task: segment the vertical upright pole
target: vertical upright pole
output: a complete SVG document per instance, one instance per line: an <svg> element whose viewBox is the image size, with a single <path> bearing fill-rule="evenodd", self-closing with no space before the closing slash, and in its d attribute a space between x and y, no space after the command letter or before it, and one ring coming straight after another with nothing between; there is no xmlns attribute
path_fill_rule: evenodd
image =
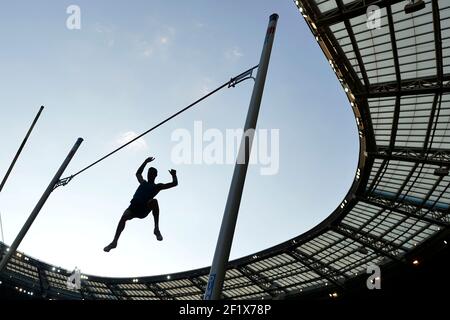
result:
<svg viewBox="0 0 450 320"><path fill-rule="evenodd" d="M26 234L48 198L60 179L61 176L73 157L76 152L83 141L83 138L78 138L76 142L62 164L51 181L38 202L30 215L12 244L7 253L0 263L0 273L3 271L12 255L14 254L23 239Z"/></svg>
<svg viewBox="0 0 450 320"><path fill-rule="evenodd" d="M2 236L2 241L4 244L4 238L3 227L1 215L1 210L0 213L0 229Z"/></svg>
<svg viewBox="0 0 450 320"><path fill-rule="evenodd" d="M241 141L237 162L236 162L225 209L221 227L210 272L204 300L215 300L220 299L226 269L232 244L241 199L247 170L250 156L251 147L260 107L271 52L278 18L278 14L272 14L270 18L253 90L244 129L244 134Z"/></svg>
<svg viewBox="0 0 450 320"><path fill-rule="evenodd" d="M1 183L0 184L0 192L1 192L13 168L18 158L28 139L34 127L40 116L40 115L44 108L44 106L41 106L37 114L34 119L30 128L29 129L16 154Z"/></svg>

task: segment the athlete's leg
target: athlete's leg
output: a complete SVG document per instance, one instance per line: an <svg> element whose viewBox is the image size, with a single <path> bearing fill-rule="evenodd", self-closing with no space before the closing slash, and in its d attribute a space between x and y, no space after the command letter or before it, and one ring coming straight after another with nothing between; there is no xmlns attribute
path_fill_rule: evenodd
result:
<svg viewBox="0 0 450 320"><path fill-rule="evenodd" d="M153 215L154 219L155 229L159 229L159 207L158 202L156 199L152 199L148 204L151 211Z"/></svg>
<svg viewBox="0 0 450 320"><path fill-rule="evenodd" d="M120 236L125 227L126 221L130 220L133 218L132 213L129 209L126 209L123 214L118 224L114 238L112 242L108 246L104 248L104 251L109 252L109 251L117 246L117 243Z"/></svg>
<svg viewBox="0 0 450 320"><path fill-rule="evenodd" d="M159 207L158 202L156 199L152 199L149 203L149 207L152 212L154 219L155 228L154 229L154 233L157 239L157 240L162 241L163 239L159 229Z"/></svg>

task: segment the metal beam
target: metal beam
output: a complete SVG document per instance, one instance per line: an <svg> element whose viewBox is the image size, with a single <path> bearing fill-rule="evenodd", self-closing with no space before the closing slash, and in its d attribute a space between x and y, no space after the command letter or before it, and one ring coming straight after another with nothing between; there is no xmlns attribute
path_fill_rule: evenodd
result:
<svg viewBox="0 0 450 320"><path fill-rule="evenodd" d="M338 281L335 280L327 274L306 261L305 260L302 255L297 253L296 250L292 250L294 251L289 251L285 253L290 256L300 263L302 264L308 269L312 271L329 282L335 285L336 287L343 288L343 284Z"/></svg>
<svg viewBox="0 0 450 320"><path fill-rule="evenodd" d="M450 218L447 213L443 213L442 211L438 210L430 210L426 209L426 211L412 204L401 202L393 202L390 200L372 196L368 195L370 196L364 197L358 197L359 200L371 205L376 206L385 210L398 213L402 215L424 221L425 222L444 227L450 227Z"/></svg>
<svg viewBox="0 0 450 320"><path fill-rule="evenodd" d="M313 256L305 252L298 248L294 251L298 254L304 257L304 259L310 261L312 265L316 265L320 266L320 269L327 270L329 271L328 274L332 275L337 282L340 278L347 279L349 278L346 274L330 265L322 262L318 259L317 259ZM336 261L335 259L333 262Z"/></svg>
<svg viewBox="0 0 450 320"><path fill-rule="evenodd" d="M206 282L199 278L189 278L188 280L203 293L205 291L207 284Z"/></svg>
<svg viewBox="0 0 450 320"><path fill-rule="evenodd" d="M436 189L438 185L439 185L443 178L444 177L439 177L431 189L428 193L424 198L422 204L417 208L422 209L423 209L430 197ZM384 235L388 234L389 233L393 230L398 227L405 222L408 218L409 217L404 217L403 219L399 221L385 232ZM391 243L399 238L401 235L398 235L396 238L391 241ZM410 230L411 226L402 234L403 235L407 233L406 232ZM448 187L448 184L447 186L442 193L445 193ZM406 194L410 191L408 190ZM399 196L397 195L396 199Z"/></svg>
<svg viewBox="0 0 450 320"><path fill-rule="evenodd" d="M425 149L421 148L401 148L395 149L389 152L388 148L384 147L380 147L377 152L369 152L368 155L372 157L381 159L390 160L394 160L417 163L418 162L426 164L441 166L450 166L450 150L429 149L427 153L423 153Z"/></svg>
<svg viewBox="0 0 450 320"><path fill-rule="evenodd" d="M371 183L370 186L368 186L364 192L365 194L368 190L369 192L374 189L375 189L378 184L383 176L385 171L387 170L387 166L389 162L390 158L386 158L388 159L384 159L380 165L380 166L375 174L374 178L373 178ZM375 154L372 152L368 152L368 156L369 155ZM372 168L373 170L373 165Z"/></svg>
<svg viewBox="0 0 450 320"><path fill-rule="evenodd" d="M423 153L425 154L427 149L431 147L433 140L436 127L438 120L438 118L435 119L436 109L440 110L441 102L441 95L437 94L435 94L430 114L428 126L423 146L424 148ZM431 143L429 146L430 138L431 139Z"/></svg>
<svg viewBox="0 0 450 320"><path fill-rule="evenodd" d="M392 97L399 96L403 97L406 96L413 96L420 95L448 93L450 92L450 85L445 85L441 88L437 86L431 86L427 87L423 86L419 86L412 88L404 89L403 87L400 91L396 89L391 89L387 87L382 87L372 88L374 87L369 88L369 92L354 92L355 97L364 97L369 99L372 98Z"/></svg>
<svg viewBox="0 0 450 320"><path fill-rule="evenodd" d="M241 266L236 269L244 275L253 283L273 298L281 294L285 294L287 292L282 287L269 279L263 275L255 272L246 266Z"/></svg>
<svg viewBox="0 0 450 320"><path fill-rule="evenodd" d="M420 164L416 162L412 167L406 178L404 180L402 184L398 190L395 196L395 199L398 199L399 196L403 194L402 193L404 189L409 182L416 170L419 165ZM409 187L411 188L414 183ZM423 169L423 164L421 164L421 165ZM407 194L409 191L409 190L405 193ZM417 180L417 177L416 178Z"/></svg>
<svg viewBox="0 0 450 320"><path fill-rule="evenodd" d="M376 150L376 146L377 146L373 127L372 120L370 114L370 110L367 98L360 98L362 97L354 99L359 107L359 111L361 115L361 120L363 124L364 128L364 138L366 143L365 148L368 151L372 151Z"/></svg>
<svg viewBox="0 0 450 320"><path fill-rule="evenodd" d="M84 300L85 300L86 296L85 298L85 295L83 291L83 288L81 287L79 291L81 299Z"/></svg>
<svg viewBox="0 0 450 320"><path fill-rule="evenodd" d="M349 85L351 92L364 92L364 87L361 82L353 67L349 61L341 46L339 44L331 30L327 29L322 31L322 41L327 50L324 53L327 59L331 59L335 63L337 68L339 72L337 77L341 76L345 83Z"/></svg>
<svg viewBox="0 0 450 320"><path fill-rule="evenodd" d="M390 37L392 49L393 58L394 62L394 66L396 78L397 89L400 90L401 86L401 75L400 70L398 53L397 46L397 42L395 34L395 30L394 25L392 13L391 6L387 6L386 8L387 12L388 24L390 33Z"/></svg>
<svg viewBox="0 0 450 320"><path fill-rule="evenodd" d="M371 85L366 91L355 91L354 93L355 97L376 98L387 97L420 95L438 93L443 93L450 92L450 76L446 75L441 78L435 76L401 80L400 87L398 87L397 80L388 82Z"/></svg>
<svg viewBox="0 0 450 320"><path fill-rule="evenodd" d="M400 103L401 99L399 95L396 98L394 110L394 114L392 124L391 133L388 151L390 153L391 150L395 147L395 143L397 134L399 120L400 108Z"/></svg>
<svg viewBox="0 0 450 320"><path fill-rule="evenodd" d="M116 297L117 300L129 300L126 298L128 298L127 294L113 284L105 283L106 287L110 290L113 296Z"/></svg>
<svg viewBox="0 0 450 320"><path fill-rule="evenodd" d="M440 17L438 1L436 0L432 0L433 27L435 44L436 64L437 81L440 89L444 88L443 87L443 69L442 46L441 30L440 21ZM442 91L440 94L436 93L433 103L432 108L430 115L430 119L424 144L424 148L430 148L432 143L428 147L429 140L433 141L434 133L438 120L436 117L436 122L434 122L434 117L437 109L438 115L441 105Z"/></svg>
<svg viewBox="0 0 450 320"><path fill-rule="evenodd" d="M325 264L319 260L298 249L296 249L285 253L289 255L304 265L309 269L328 280L329 282L334 284L338 287L343 288L343 284L341 280L342 279L346 280L348 277L340 271L329 265Z"/></svg>
<svg viewBox="0 0 450 320"><path fill-rule="evenodd" d="M349 86L353 92L358 92L363 91L364 88L354 69L348 60L346 56L331 30L327 27L318 31L316 35L320 38L319 44L326 58L333 61L338 72L337 76L342 78ZM311 17L321 16L321 14L315 3L309 2L303 2L304 10L303 14L306 14ZM306 19L313 33L315 33L314 29L311 25L312 20Z"/></svg>
<svg viewBox="0 0 450 320"><path fill-rule="evenodd" d="M401 186L398 190L394 198L396 200L401 196L403 191L407 185L414 174L416 170L419 165L418 163L414 163L414 164L407 176L403 182ZM405 196L408 193L414 184L414 181L409 188L407 192L406 190ZM420 170L422 170L424 164L422 164L422 166ZM420 175L417 175L416 179Z"/></svg>
<svg viewBox="0 0 450 320"><path fill-rule="evenodd" d="M40 288L41 290L41 295L43 298L47 298L48 290L50 285L46 275L44 269L38 266L36 266L38 271L39 281Z"/></svg>
<svg viewBox="0 0 450 320"><path fill-rule="evenodd" d="M158 284L154 283L145 283L145 284L149 290L150 290L161 300L175 300L172 295L168 293L165 289L161 288Z"/></svg>
<svg viewBox="0 0 450 320"><path fill-rule="evenodd" d="M443 68L442 45L442 41L440 19L439 5L437 0L432 0L433 27L434 31L435 44L436 62L436 69L440 88L442 88L443 82Z"/></svg>
<svg viewBox="0 0 450 320"><path fill-rule="evenodd" d="M329 13L322 14L318 19L316 23L317 27L320 28L326 27L339 22L357 17L362 15L366 15L367 8L372 5L376 5L381 8L398 3L399 2L404 2L404 0L360 0L358 3L352 2L344 6L342 10L337 11L333 11Z"/></svg>
<svg viewBox="0 0 450 320"><path fill-rule="evenodd" d="M358 92L366 92L365 88L341 47L329 27L326 26L317 31L317 35L320 39L319 43L325 56L334 63L337 75L338 78L348 85L353 95ZM364 126L365 147L369 150L373 150L376 148L376 144L373 132L373 128L368 105L366 97L362 96L355 98L355 102L361 115L361 119ZM318 17L321 15L320 11L314 3L308 2L304 2L303 5L306 11L306 14L313 18ZM312 26L310 30L314 30Z"/></svg>
<svg viewBox="0 0 450 320"><path fill-rule="evenodd" d="M397 46L394 26L391 7L387 6L386 8L387 12L389 31L390 29L390 35L394 65L396 77L397 89L400 93L401 87L401 78L399 62ZM396 139L399 120L401 98L398 94L396 97L394 112L393 120L392 124L390 141L389 146L389 150L392 150L394 148Z"/></svg>
<svg viewBox="0 0 450 320"><path fill-rule="evenodd" d="M357 59L358 65L363 78L365 88L367 89L370 85L365 68L365 66L357 43L355 37L352 26L350 24L349 19L345 19L344 22L345 26L351 42L353 50ZM339 9L339 12L342 13L345 7L344 6L342 0L336 0L337 5Z"/></svg>
<svg viewBox="0 0 450 320"><path fill-rule="evenodd" d="M83 281L82 280L82 284L81 288L80 293L83 299L95 300L95 292L92 292L92 291L89 286L90 285L83 285Z"/></svg>
<svg viewBox="0 0 450 320"><path fill-rule="evenodd" d="M400 250L407 252L407 248L399 247L381 238L372 235L366 232L357 229L345 224L341 223L337 225L332 227L333 230L340 234L360 243L376 252L380 255L388 257L396 261L401 262L401 259L399 258Z"/></svg>
<svg viewBox="0 0 450 320"><path fill-rule="evenodd" d="M397 201L402 194L403 192L403 197L405 197L408 193L414 184L415 180L420 176L418 175L417 175L414 181L405 193L403 191L406 186L410 181L411 178L419 165L420 164L416 162L413 166L408 174L408 175L404 180L401 186L391 200L392 202ZM394 229L396 228L408 218L406 217L400 221L383 234L384 235L388 234L390 232ZM378 215L373 217L364 223L360 228L360 230L361 230L375 219ZM424 200L423 204L425 204L427 200L435 188L437 187L438 183L434 185L434 186L430 192ZM391 241L386 243L386 245L392 245L393 241ZM420 170L422 170L424 165L423 163ZM402 248L402 250L409 251L405 248ZM366 193L368 194L372 191L370 190ZM441 176L438 181L442 180Z"/></svg>
<svg viewBox="0 0 450 320"><path fill-rule="evenodd" d="M201 295L205 292L207 284L207 282L203 280L199 277L196 277L187 279L197 288L201 291L200 295ZM222 292L221 295L220 299L227 299L227 298Z"/></svg>

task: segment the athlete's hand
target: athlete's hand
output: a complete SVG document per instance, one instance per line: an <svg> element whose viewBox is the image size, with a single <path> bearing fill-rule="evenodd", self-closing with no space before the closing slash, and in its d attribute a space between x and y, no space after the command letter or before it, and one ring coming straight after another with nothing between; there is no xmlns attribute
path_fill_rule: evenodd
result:
<svg viewBox="0 0 450 320"><path fill-rule="evenodd" d="M145 162L148 163L153 161L156 159L154 157L150 157L146 159Z"/></svg>
<svg viewBox="0 0 450 320"><path fill-rule="evenodd" d="M176 170L172 169L170 171L169 169L169 173L173 176L176 176Z"/></svg>

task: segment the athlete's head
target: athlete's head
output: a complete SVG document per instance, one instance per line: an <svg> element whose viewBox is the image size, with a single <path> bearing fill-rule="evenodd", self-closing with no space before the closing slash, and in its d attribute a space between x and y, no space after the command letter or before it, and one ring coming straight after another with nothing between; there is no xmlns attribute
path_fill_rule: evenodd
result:
<svg viewBox="0 0 450 320"><path fill-rule="evenodd" d="M157 175L157 169L153 167L150 167L148 170L148 176L147 174L148 181L154 181Z"/></svg>

